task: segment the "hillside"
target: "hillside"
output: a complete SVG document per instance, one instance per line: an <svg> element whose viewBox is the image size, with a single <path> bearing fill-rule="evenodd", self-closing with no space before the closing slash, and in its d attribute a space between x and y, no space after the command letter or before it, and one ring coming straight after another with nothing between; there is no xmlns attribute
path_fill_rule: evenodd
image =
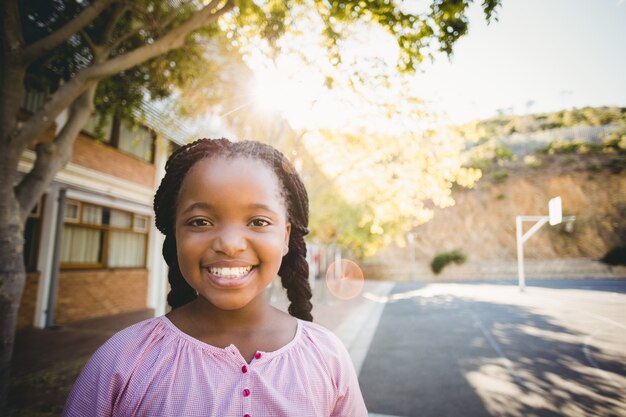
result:
<svg viewBox="0 0 626 417"><path fill-rule="evenodd" d="M461 275L476 278L486 265L504 271L503 275L509 278L515 276L516 245L515 220L516 215L547 215L547 203L550 198L558 196L562 197L564 214L576 216L572 231L567 231L565 225L545 226L525 243L525 256L529 263L557 264L561 260L586 262L601 259L609 249L626 243L626 177L623 172L626 165L626 135L620 129L608 133L596 141L587 143L580 140L563 139L552 142L529 154L517 155L504 145L482 140L482 147L475 147L471 164L483 170L483 177L473 189L456 188L453 194L456 205L443 209L435 209L432 220L414 229L415 237L411 255L411 247L390 246L363 264L372 278L390 272L406 276L410 268L432 278L428 266L435 255L457 249L467 256L466 267L453 266L447 268ZM454 278L448 270L443 277ZM526 231L533 223L525 223ZM563 272L564 277L572 273Z"/></svg>
<svg viewBox="0 0 626 417"><path fill-rule="evenodd" d="M455 206L435 211L433 219L416 229L415 253L416 259L429 260L437 253L459 248L472 260L512 260L516 258L515 215L546 215L548 199L561 195L565 214L576 216L573 231L568 233L563 226L546 226L529 240L525 247L525 253L528 259L555 258L572 258L581 257L599 259L612 247L626 241L626 176L605 171L592 173L581 171L556 171L547 169L513 173L496 184L482 184L474 190L465 190L454 193Z"/></svg>

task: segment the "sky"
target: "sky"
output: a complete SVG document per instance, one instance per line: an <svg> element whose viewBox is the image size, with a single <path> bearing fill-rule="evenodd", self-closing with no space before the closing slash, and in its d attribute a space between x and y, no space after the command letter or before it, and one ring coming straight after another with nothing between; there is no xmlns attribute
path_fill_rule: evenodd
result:
<svg viewBox="0 0 626 417"><path fill-rule="evenodd" d="M478 0L470 12L470 33L460 39L450 60L443 56L437 58L433 64L426 65L415 79L420 96L430 102L436 111L445 112L452 123L462 123L478 118L484 118L496 115L499 109L509 113L522 114L592 106L614 105L626 107L626 0L502 0L503 5L498 10L498 20L487 25L481 14Z"/></svg>

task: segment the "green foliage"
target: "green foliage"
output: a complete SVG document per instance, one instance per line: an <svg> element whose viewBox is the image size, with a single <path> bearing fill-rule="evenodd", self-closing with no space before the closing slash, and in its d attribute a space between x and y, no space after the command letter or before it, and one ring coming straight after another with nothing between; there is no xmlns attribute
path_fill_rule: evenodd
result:
<svg viewBox="0 0 626 417"><path fill-rule="evenodd" d="M434 257L430 265L433 273L438 274L450 263L461 264L467 261L467 256L463 252L459 250L454 250L452 251L440 253Z"/></svg>
<svg viewBox="0 0 626 417"><path fill-rule="evenodd" d="M434 0L421 11L414 11L415 8L396 0L315 0L254 2L253 0L244 0L239 3L235 17L236 24L232 33L234 37L243 42L249 33L235 29L248 25L255 25L255 33L261 33L274 49L280 49L279 40L295 19L294 11L301 7L308 9L308 13L315 12L323 22L330 57L341 62L340 45L346 33L346 27L355 22L371 22L381 27L395 38L399 48L398 70L414 72L425 58L432 58L435 53L451 54L458 39L467 33L468 25L467 9L473 0ZM489 0L483 2L481 7L487 20L493 19L502 0Z"/></svg>
<svg viewBox="0 0 626 417"><path fill-rule="evenodd" d="M616 174L621 172L626 166L626 135L619 132L607 136L601 143L590 143L582 141L554 141L536 152L540 155L567 155L563 163L570 164L575 162L577 157L584 156L588 156L593 157L587 163L587 170L594 172L599 172L606 168Z"/></svg>
<svg viewBox="0 0 626 417"><path fill-rule="evenodd" d="M626 265L626 245L620 245L612 248L604 255L601 261L609 265Z"/></svg>
<svg viewBox="0 0 626 417"><path fill-rule="evenodd" d="M621 156L616 156L610 159L608 166L612 173L617 174L619 173L626 168L626 155L619 155Z"/></svg>
<svg viewBox="0 0 626 417"><path fill-rule="evenodd" d="M509 176L508 172L504 170L499 170L495 172L494 172L491 178L494 184L498 184L504 182Z"/></svg>
<svg viewBox="0 0 626 417"><path fill-rule="evenodd" d="M398 68L404 71L414 71L422 60L439 51L451 55L454 44L468 31L467 9L472 0L433 0L431 5L419 12L405 6L394 0L331 0L267 1L241 0L226 19L225 24L207 27L187 37L183 47L160 56L101 82L97 90L96 108L103 115L119 114L131 120L137 116L136 110L144 100L168 97L178 88L185 88L197 77L206 77L208 62L215 57L204 54L206 40L221 33L227 35L230 45L236 49L257 35L266 40L275 54L281 50L280 38L295 25L297 10L316 13L324 23L329 56L337 62L341 60L340 45L348 27L355 22L366 22L378 25L395 37L399 48ZM172 2L164 0L136 0L131 5L115 2L81 32L70 37L64 44L31 65L27 79L28 88L53 92L63 80L67 81L98 59L94 46L98 46L100 54L107 47L106 59L118 57L156 40L188 19L202 7L202 2L187 0ZM33 42L57 30L84 10L91 2L72 0L46 2L27 0L20 3L26 42ZM501 0L483 1L482 8L487 20L493 19Z"/></svg>
<svg viewBox="0 0 626 417"><path fill-rule="evenodd" d="M550 155L559 154L596 154L602 151L604 147L600 144L590 143L578 140L573 141L563 140L557 140L551 142L543 148L539 149L537 153Z"/></svg>
<svg viewBox="0 0 626 417"><path fill-rule="evenodd" d="M514 160L515 157L512 151L508 148L505 146L499 145L495 147L493 159L496 162L505 161L509 161Z"/></svg>
<svg viewBox="0 0 626 417"><path fill-rule="evenodd" d="M458 133L469 141L476 142L487 139L507 136L513 133L527 133L582 125L589 126L601 126L609 124L616 124L626 127L626 107L586 107L581 109L564 110L558 112L534 114L521 116L509 115L503 115L467 124L457 128Z"/></svg>
<svg viewBox="0 0 626 417"><path fill-rule="evenodd" d="M115 45L108 53L108 58L114 58L153 42L165 32L188 18L196 10L191 3L182 2L177 13L172 14L172 7L167 1L136 1L133 8L123 13L114 26L110 26L110 21L120 10L117 5L113 5L87 26L81 34L72 36L61 46L29 67L27 78L27 88L41 90L53 91L59 83L74 77L98 58L92 49L101 42L109 42ZM177 89L186 87L191 80L200 75L207 65L203 47L195 37L187 37L184 45L102 81L98 84L95 105L102 121L115 114L133 122L139 115L137 111L144 101L166 98ZM34 40L57 29L64 23L78 15L88 3L71 1L49 2L26 1L22 10L26 36ZM208 36L216 32L216 28L205 28L201 34ZM98 48L107 47L99 44ZM168 24L162 25L165 20Z"/></svg>
<svg viewBox="0 0 626 417"><path fill-rule="evenodd" d="M509 161L513 161L516 157L510 149L505 146L496 144L495 141L484 141L482 145L475 147L469 151L469 160L468 167L478 169L484 172L495 166L499 166Z"/></svg>

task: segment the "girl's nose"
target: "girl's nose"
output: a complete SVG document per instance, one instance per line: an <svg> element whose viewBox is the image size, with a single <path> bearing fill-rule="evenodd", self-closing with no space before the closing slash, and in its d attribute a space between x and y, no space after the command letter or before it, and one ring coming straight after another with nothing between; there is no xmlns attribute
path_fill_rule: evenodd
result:
<svg viewBox="0 0 626 417"><path fill-rule="evenodd" d="M226 226L221 228L220 232L213 241L213 249L217 252L222 253L230 257L234 257L240 252L246 249L246 240L243 231L236 227L230 227Z"/></svg>

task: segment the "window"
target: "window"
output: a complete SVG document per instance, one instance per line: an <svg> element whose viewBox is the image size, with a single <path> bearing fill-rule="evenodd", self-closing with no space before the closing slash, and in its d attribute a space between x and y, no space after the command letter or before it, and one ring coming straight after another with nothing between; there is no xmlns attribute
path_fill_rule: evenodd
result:
<svg viewBox="0 0 626 417"><path fill-rule="evenodd" d="M89 119L87 123L83 128L83 132L106 143L110 143L112 131L113 129L112 120L109 116L105 119L99 129L98 129L101 119L101 115L95 114Z"/></svg>
<svg viewBox="0 0 626 417"><path fill-rule="evenodd" d="M135 215L134 217L134 221L133 230L139 232L147 232L148 228L148 218L147 216Z"/></svg>
<svg viewBox="0 0 626 417"><path fill-rule="evenodd" d="M41 209L42 201L39 201L33 210L32 210L27 219L24 230L24 244L23 251L25 267L28 272L32 272L37 270L37 261L41 227Z"/></svg>
<svg viewBox="0 0 626 417"><path fill-rule="evenodd" d="M152 163L154 160L155 136L153 132L144 126L139 125L135 126L128 122L117 117L107 118L104 122L100 132L97 128L100 120L100 115L95 114L90 119L83 129L84 133L141 160Z"/></svg>
<svg viewBox="0 0 626 417"><path fill-rule="evenodd" d="M64 222L78 222L80 218L80 204L77 202L72 200L68 200L65 205L64 216Z"/></svg>
<svg viewBox="0 0 626 417"><path fill-rule="evenodd" d="M148 217L117 209L86 203L68 200L65 209L65 222L62 240L61 257L61 267L66 268L145 268L148 230Z"/></svg>
<svg viewBox="0 0 626 417"><path fill-rule="evenodd" d="M120 124L118 143L118 149L130 154L143 160L149 162L153 162L154 142L153 134L147 128L140 126L133 126L123 121Z"/></svg>

